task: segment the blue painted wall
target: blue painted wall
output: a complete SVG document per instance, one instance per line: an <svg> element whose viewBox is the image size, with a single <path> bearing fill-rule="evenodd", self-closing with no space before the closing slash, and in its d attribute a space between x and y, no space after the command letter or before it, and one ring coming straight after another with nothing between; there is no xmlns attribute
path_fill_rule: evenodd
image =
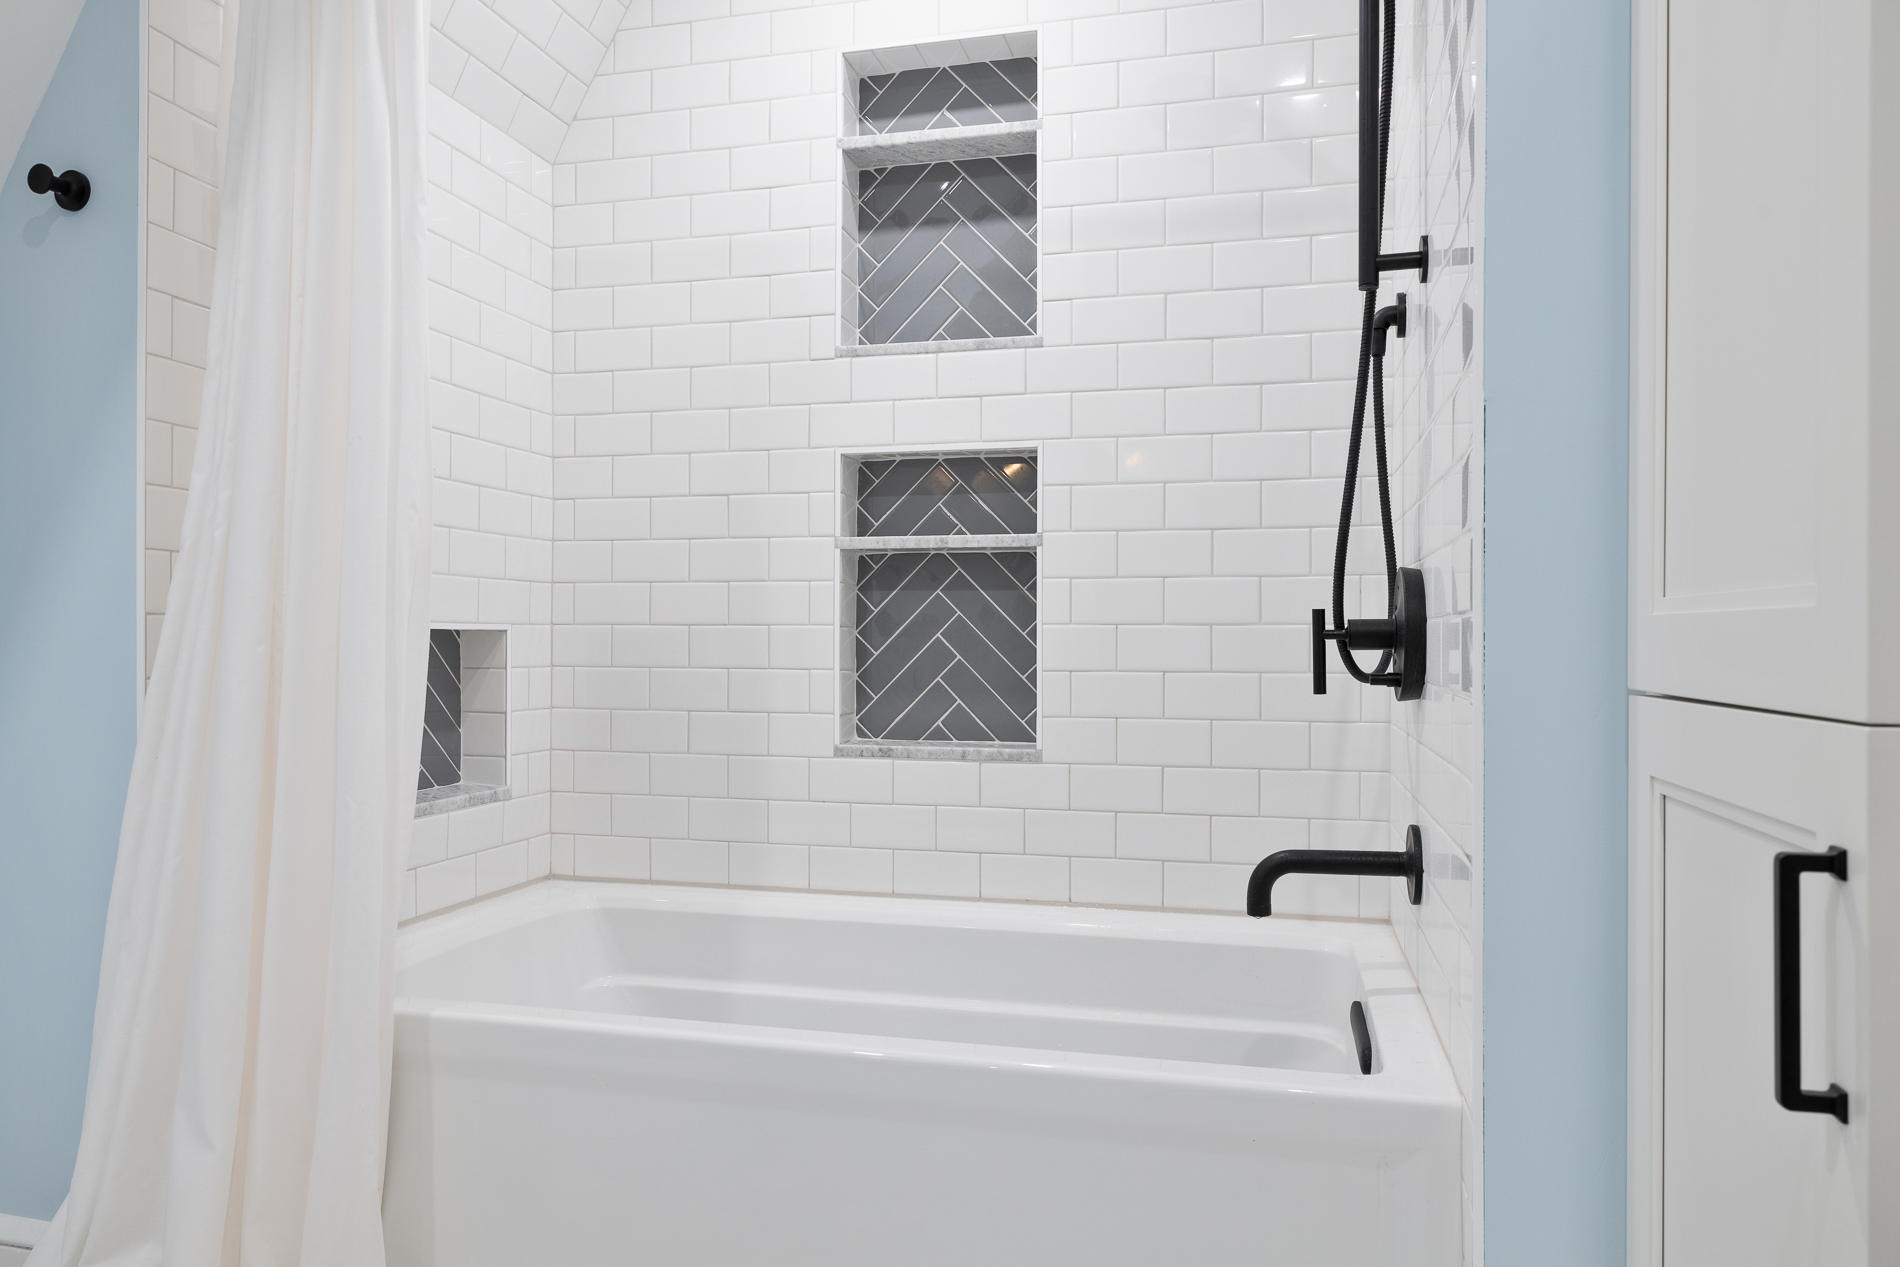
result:
<svg viewBox="0 0 1900 1267"><path fill-rule="evenodd" d="M1629 292L1629 6L1627 0L1490 0L1487 23L1484 812L1485 1259L1488 1267L1604 1267L1625 1262L1627 731L1626 615Z"/></svg>
<svg viewBox="0 0 1900 1267"><path fill-rule="evenodd" d="M136 726L136 375L140 14L138 0L88 0L0 196L0 788L0 1137L0 1213L49 1219L65 1193L76 1157L104 923ZM27 188L26 173L38 161L87 172L94 192L85 210L69 214Z"/></svg>

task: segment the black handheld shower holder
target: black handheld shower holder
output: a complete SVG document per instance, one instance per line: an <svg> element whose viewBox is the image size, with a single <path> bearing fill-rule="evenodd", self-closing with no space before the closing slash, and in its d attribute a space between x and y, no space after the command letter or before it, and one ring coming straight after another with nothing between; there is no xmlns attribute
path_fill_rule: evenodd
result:
<svg viewBox="0 0 1900 1267"><path fill-rule="evenodd" d="M1396 0L1360 0L1359 287L1363 294L1362 338L1332 579L1332 628L1325 609L1313 609L1311 643L1314 694L1327 693L1327 642L1336 643L1342 667L1359 683L1393 688L1401 702L1422 698L1425 678L1427 619L1426 589L1420 569L1398 567L1385 437L1383 366L1389 334L1406 337L1408 308L1404 293L1386 308L1376 308L1380 280L1384 272L1416 268L1421 282L1430 280L1430 238L1421 237L1418 251L1382 255L1383 206L1387 175L1395 44ZM1387 617L1348 620L1345 615L1346 563L1369 402L1387 589ZM1353 654L1360 651L1381 653L1373 669L1361 669Z"/></svg>
<svg viewBox="0 0 1900 1267"><path fill-rule="evenodd" d="M1363 291L1377 291L1384 272L1416 270L1420 284L1430 281L1430 236L1421 236L1417 251L1381 253L1385 159L1383 142L1389 122L1393 5L1383 0L1360 0L1359 49L1359 126L1358 287ZM1385 62L1381 76L1381 6L1386 10Z"/></svg>

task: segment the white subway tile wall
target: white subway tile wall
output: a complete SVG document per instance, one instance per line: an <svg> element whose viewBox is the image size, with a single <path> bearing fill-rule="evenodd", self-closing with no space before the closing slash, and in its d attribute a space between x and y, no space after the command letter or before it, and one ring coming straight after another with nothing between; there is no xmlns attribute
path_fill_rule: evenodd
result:
<svg viewBox="0 0 1900 1267"><path fill-rule="evenodd" d="M625 0L432 0L427 113L428 261L436 516L431 621L441 627L505 626L510 632L510 800L417 821L405 889L405 915L434 910L550 874L554 485L554 252L553 161L625 13ZM218 57L233 46L216 2L153 1L148 28L149 122L147 384L147 656L155 652L188 478L202 379L204 335L216 235Z"/></svg>
<svg viewBox="0 0 1900 1267"><path fill-rule="evenodd" d="M1358 328L1353 266L1355 5L1346 0L1291 6L1248 0L1125 11L1112 0L1000 3L656 4L632 7L562 144L554 174L555 524L553 622L553 860L556 874L1238 910L1251 863L1276 848L1389 845L1389 705L1375 692L1309 693L1305 616L1326 592ZM1044 441L1040 766L835 758L838 447ZM844 50L1031 25L1040 29L1044 348L838 359L841 76ZM1385 918L1389 886L1347 877L1289 882L1284 910ZM1378 566L1375 528L1352 551L1355 571Z"/></svg>
<svg viewBox="0 0 1900 1267"><path fill-rule="evenodd" d="M223 155L220 140L221 114L227 99L220 70L233 47L222 0L152 0L145 29L147 93L146 141L144 495L144 654L149 675L162 626L195 447L205 359Z"/></svg>
<svg viewBox="0 0 1900 1267"><path fill-rule="evenodd" d="M1395 709L1382 691L1309 692L1306 612L1326 601L1355 359L1356 6L1351 1L881 0L822 5L749 0L433 0L429 111L430 261L437 445L435 624L508 626L514 675L513 799L417 822L409 910L422 914L547 874L1237 911L1250 865L1280 847L1394 847L1407 821L1426 830L1431 897L1414 911L1383 881L1296 876L1275 895L1287 912L1395 919L1467 1092L1479 1085L1478 534L1482 502L1479 283L1482 10L1471 0L1403 0L1388 245L1431 231L1440 258L1428 287L1407 278L1413 336L1396 346L1390 388L1401 551L1427 571L1435 655L1426 700ZM834 758L839 447L1042 441L1041 765ZM841 52L974 31L1039 28L1044 348L838 359ZM221 44L209 11L154 3L150 35L147 592L154 646L194 435L215 225L215 111L203 91ZM1357 610L1383 609L1369 494L1350 547ZM1472 1227L1478 1212L1476 1123L1467 1159Z"/></svg>
<svg viewBox="0 0 1900 1267"><path fill-rule="evenodd" d="M1390 841L1409 823L1420 824L1427 848L1428 894L1420 908L1392 896L1393 920L1466 1096L1466 1227L1482 1227L1481 1128L1474 1110L1481 1088L1482 841L1479 680L1483 647L1479 596L1483 499L1481 286L1483 109L1483 5L1476 0L1401 0L1386 243L1395 250L1429 232L1436 262L1428 285L1394 275L1388 286L1408 293L1410 327L1388 381L1400 562L1424 569L1430 617L1428 686L1421 702L1395 707L1389 735L1391 776ZM1467 1236L1467 1263L1480 1262L1481 1246Z"/></svg>
<svg viewBox="0 0 1900 1267"><path fill-rule="evenodd" d="M416 821L406 913L424 913L546 876L551 870L553 540L556 520L554 463L555 157L625 13L625 0L433 0L429 59L428 136L429 299L436 484L432 622L449 626L500 626L508 629L508 779L512 799Z"/></svg>

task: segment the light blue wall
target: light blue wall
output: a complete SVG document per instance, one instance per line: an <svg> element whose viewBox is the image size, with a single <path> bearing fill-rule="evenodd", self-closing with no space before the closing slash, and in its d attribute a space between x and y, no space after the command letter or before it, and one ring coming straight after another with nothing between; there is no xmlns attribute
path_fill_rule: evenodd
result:
<svg viewBox="0 0 1900 1267"><path fill-rule="evenodd" d="M1626 617L1629 280L1629 0L1490 0L1487 24L1484 807L1485 1260L1488 1267L1605 1267L1625 1261L1626 948Z"/></svg>
<svg viewBox="0 0 1900 1267"><path fill-rule="evenodd" d="M138 0L88 0L0 196L0 787L0 1144L0 1212L48 1219L65 1193L77 1150L105 914L135 733L137 607L135 596L137 213L140 18ZM88 174L94 194L84 211L68 214L26 188L27 169L39 161Z"/></svg>

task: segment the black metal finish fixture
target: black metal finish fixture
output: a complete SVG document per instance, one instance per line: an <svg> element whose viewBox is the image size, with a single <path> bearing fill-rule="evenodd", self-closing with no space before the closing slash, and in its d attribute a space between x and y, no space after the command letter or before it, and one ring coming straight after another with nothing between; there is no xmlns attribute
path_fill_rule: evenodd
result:
<svg viewBox="0 0 1900 1267"><path fill-rule="evenodd" d="M1388 157L1395 46L1396 0L1360 0L1359 285L1364 297L1360 354L1333 571L1331 629L1324 609L1312 610L1312 665L1314 694L1326 694L1327 642L1336 642L1342 665L1356 682L1393 688L1402 702L1423 697L1427 635L1425 586L1421 570L1398 567L1386 447L1382 367L1389 333L1404 339L1407 329L1407 296L1399 293L1393 305L1377 309L1377 293L1382 272L1417 267L1422 282L1429 278L1429 239L1422 239L1418 253L1380 254ZM1371 406L1374 454L1387 585L1387 618L1348 621L1345 614L1345 573L1369 397ZM1358 664L1354 651L1379 651L1382 657L1369 672Z"/></svg>
<svg viewBox="0 0 1900 1267"><path fill-rule="evenodd" d="M1384 619L1349 619L1343 629L1327 629L1325 609L1312 609L1313 694L1326 694L1326 641L1337 642L1350 669L1358 666L1348 657L1351 651L1382 651L1381 669L1355 676L1371 685L1392 687L1402 702L1422 697L1425 669L1426 605L1422 570L1413 568L1399 568L1397 589L1391 602L1391 615Z"/></svg>
<svg viewBox="0 0 1900 1267"><path fill-rule="evenodd" d="M1430 237L1422 235L1418 251L1381 254L1383 197L1385 189L1385 133L1390 121L1389 90L1393 52L1394 3L1390 0L1360 0L1359 97L1359 288L1365 291L1377 291L1384 272L1417 269L1420 284L1429 281ZM1384 64L1381 76L1381 6L1384 11Z"/></svg>
<svg viewBox="0 0 1900 1267"><path fill-rule="evenodd" d="M1848 1093L1835 1083L1819 1093L1801 1088L1801 997L1799 880L1803 873L1820 872L1844 882L1847 878L1846 850L1837 846L1820 853L1782 852L1774 857L1774 937L1775 1093L1778 1104L1791 1111L1833 1114L1843 1125L1848 1122Z"/></svg>
<svg viewBox="0 0 1900 1267"><path fill-rule="evenodd" d="M87 205L91 192L89 179L79 170L69 170L57 176L47 164L34 164L27 177L30 190L36 194L53 193L58 206L68 211L79 211Z"/></svg>
<svg viewBox="0 0 1900 1267"><path fill-rule="evenodd" d="M1373 1050L1370 1032L1362 1001L1354 1000L1349 1010L1349 1025L1353 1036L1361 1073L1369 1075L1372 1071L1373 1059Z"/></svg>
<svg viewBox="0 0 1900 1267"><path fill-rule="evenodd" d="M1408 897L1412 905L1422 904L1424 868L1421 831L1416 824L1407 828L1405 849L1401 851L1285 850L1270 855L1257 864L1250 877L1247 895L1247 913L1255 918L1270 916L1271 889L1278 878L1290 874L1359 875L1403 877L1408 881Z"/></svg>

